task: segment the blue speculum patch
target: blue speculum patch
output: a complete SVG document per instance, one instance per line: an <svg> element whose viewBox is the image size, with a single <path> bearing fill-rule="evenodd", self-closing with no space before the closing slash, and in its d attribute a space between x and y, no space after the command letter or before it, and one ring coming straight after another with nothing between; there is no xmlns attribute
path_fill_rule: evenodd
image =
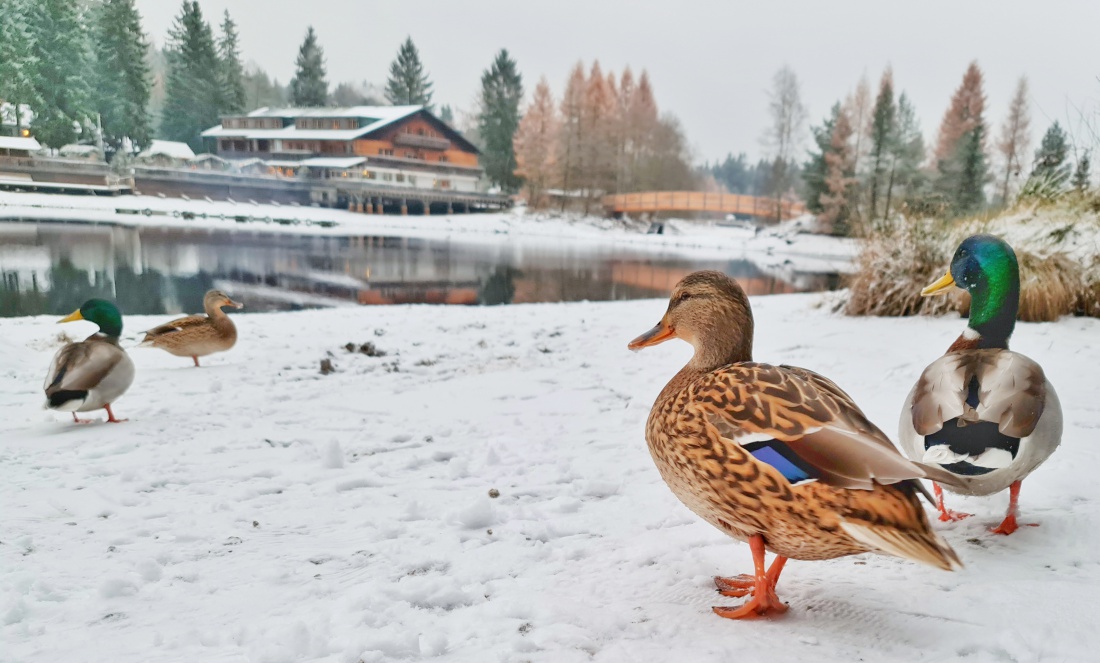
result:
<svg viewBox="0 0 1100 663"><path fill-rule="evenodd" d="M754 458L771 466L780 472L790 483L794 484L819 478L819 473L814 467L797 456L785 443L775 440L768 440L742 445Z"/></svg>

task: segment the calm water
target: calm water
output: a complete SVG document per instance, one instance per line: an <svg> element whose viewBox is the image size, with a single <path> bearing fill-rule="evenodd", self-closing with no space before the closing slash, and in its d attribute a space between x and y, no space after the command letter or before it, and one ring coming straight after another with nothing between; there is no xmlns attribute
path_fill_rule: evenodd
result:
<svg viewBox="0 0 1100 663"><path fill-rule="evenodd" d="M248 305L245 311L291 310L349 304L434 303L465 304L495 304L664 297L681 276L698 269L719 269L736 278L750 294L816 291L838 287L836 274L803 273L788 269L765 269L746 259L698 260L676 253L657 253L640 249L573 244L520 242L488 243L394 237L309 237L278 234L192 230L139 229L59 223L0 223L0 316L68 313L92 296L115 299L126 314L154 314L200 311L203 292L217 286Z"/></svg>

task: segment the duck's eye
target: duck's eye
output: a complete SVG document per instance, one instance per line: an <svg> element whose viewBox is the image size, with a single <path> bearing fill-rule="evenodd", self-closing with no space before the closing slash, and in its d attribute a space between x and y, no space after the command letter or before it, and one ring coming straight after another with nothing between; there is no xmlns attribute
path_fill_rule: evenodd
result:
<svg viewBox="0 0 1100 663"><path fill-rule="evenodd" d="M679 295L678 300L678 302L683 302L691 298L692 297L691 293L687 292L683 292Z"/></svg>

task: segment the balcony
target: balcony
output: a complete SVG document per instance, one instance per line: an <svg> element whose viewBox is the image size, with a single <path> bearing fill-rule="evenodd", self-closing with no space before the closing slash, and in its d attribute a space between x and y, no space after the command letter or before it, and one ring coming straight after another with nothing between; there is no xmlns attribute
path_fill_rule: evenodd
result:
<svg viewBox="0 0 1100 663"><path fill-rule="evenodd" d="M450 149L451 144L448 139L407 133L398 133L393 140L394 145L444 151Z"/></svg>

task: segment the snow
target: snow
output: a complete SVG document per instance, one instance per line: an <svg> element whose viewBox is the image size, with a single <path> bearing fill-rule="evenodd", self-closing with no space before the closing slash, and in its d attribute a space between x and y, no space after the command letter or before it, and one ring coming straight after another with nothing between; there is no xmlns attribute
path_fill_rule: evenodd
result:
<svg viewBox="0 0 1100 663"><path fill-rule="evenodd" d="M35 138L31 137L22 137L0 136L0 149L4 149L35 152L41 149L41 146Z"/></svg>
<svg viewBox="0 0 1100 663"><path fill-rule="evenodd" d="M75 223L106 223L124 226L261 231L276 233L345 236L381 235L498 243L517 240L599 246L617 245L662 252L678 252L724 259L746 257L763 266L790 267L821 273L850 271L859 248L855 240L801 233L797 222L789 222L757 234L704 222L670 221L666 235L646 234L647 224L629 223L603 218L529 212L522 208L495 213L416 216L369 215L328 208L163 198L151 196L90 197L18 192L0 192L0 219L65 221ZM247 217L246 224L234 220L240 216ZM196 218L184 218L185 213Z"/></svg>
<svg viewBox="0 0 1100 663"><path fill-rule="evenodd" d="M749 571L749 551L681 507L661 480L644 445L643 425L656 393L690 355L679 341L631 355L625 343L658 320L664 300L619 303L541 304L486 308L391 306L236 316L241 338L234 351L208 358L202 368L153 349L132 349L138 379L115 408L129 423L74 425L62 414L41 410L41 381L62 330L75 338L91 331L88 322L57 326L53 318L0 319L0 497L5 521L0 541L0 657L6 661L319 661L348 663L436 658L448 661L1086 661L1100 645L1095 595L1100 581L1100 497L1095 479L1100 425L1100 320L1079 318L1018 326L1013 348L1040 361L1061 396L1066 422L1063 447L1022 486L1022 520L1041 524L1002 538L985 531L1002 517L1008 497L952 498L951 506L977 516L939 527L967 566L951 574L893 558L870 555L788 565L778 589L792 610L776 621L734 622L714 617L709 606L735 603L714 593L711 576ZM963 328L959 318L855 319L829 313L837 294L755 297L757 359L811 367L838 381L888 433L912 382ZM125 344L164 317L127 317ZM370 341L388 354L371 358L342 346ZM337 372L320 375L320 359L329 357Z"/></svg>
<svg viewBox="0 0 1100 663"><path fill-rule="evenodd" d="M140 157L163 156L179 159L191 159L196 156L188 144L181 142L159 140L153 139L149 147L138 156Z"/></svg>

